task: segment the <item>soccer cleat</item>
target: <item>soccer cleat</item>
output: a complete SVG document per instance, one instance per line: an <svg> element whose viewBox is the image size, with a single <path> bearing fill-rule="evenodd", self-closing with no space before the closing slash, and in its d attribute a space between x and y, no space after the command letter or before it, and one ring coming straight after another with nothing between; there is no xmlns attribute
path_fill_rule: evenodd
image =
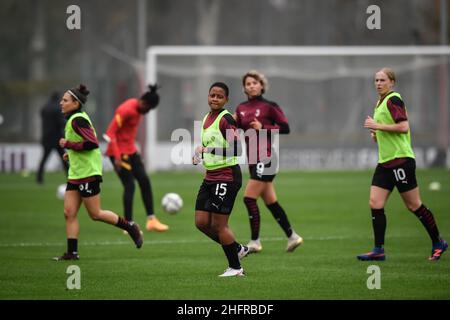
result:
<svg viewBox="0 0 450 320"><path fill-rule="evenodd" d="M151 218L147 219L146 228L147 231L152 231L163 232L168 230L169 228L169 226L162 223L155 217L153 218Z"/></svg>
<svg viewBox="0 0 450 320"><path fill-rule="evenodd" d="M138 249L141 248L141 247L143 243L143 237L140 229L138 225L139 224L133 223L135 222L130 222L129 225L130 225L129 234Z"/></svg>
<svg viewBox="0 0 450 320"><path fill-rule="evenodd" d="M125 230L122 231L124 235L128 235L128 232ZM140 234L143 235L143 231L141 230L140 229Z"/></svg>
<svg viewBox="0 0 450 320"><path fill-rule="evenodd" d="M219 277L226 277L241 276L245 276L245 274L243 268L238 269L228 268L227 268L223 274L219 275Z"/></svg>
<svg viewBox="0 0 450 320"><path fill-rule="evenodd" d="M293 232L291 236L288 239L288 241L286 249L287 252L292 252L299 246L303 243L303 238L294 232Z"/></svg>
<svg viewBox="0 0 450 320"><path fill-rule="evenodd" d="M257 253L261 251L262 250L262 246L260 240L258 239L256 240L250 240L246 246L248 247L249 251L249 253Z"/></svg>
<svg viewBox="0 0 450 320"><path fill-rule="evenodd" d="M357 256L357 259L361 261L384 261L386 257L385 258L384 248L375 247L371 252L365 253Z"/></svg>
<svg viewBox="0 0 450 320"><path fill-rule="evenodd" d="M431 255L429 258L430 261L435 261L439 260L443 253L447 250L448 246L447 240L441 239L440 243L436 245L433 245Z"/></svg>
<svg viewBox="0 0 450 320"><path fill-rule="evenodd" d="M52 260L57 261L77 260L79 260L79 255L76 253L70 253L66 252L61 256L53 257Z"/></svg>
<svg viewBox="0 0 450 320"><path fill-rule="evenodd" d="M240 260L247 256L248 255L250 250L249 249L247 246L241 245L241 248L238 253L239 260Z"/></svg>

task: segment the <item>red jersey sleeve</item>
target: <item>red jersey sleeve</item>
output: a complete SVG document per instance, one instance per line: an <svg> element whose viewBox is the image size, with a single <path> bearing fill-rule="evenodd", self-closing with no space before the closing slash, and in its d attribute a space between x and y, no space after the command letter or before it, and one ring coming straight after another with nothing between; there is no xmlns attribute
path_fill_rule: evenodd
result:
<svg viewBox="0 0 450 320"><path fill-rule="evenodd" d="M236 141L239 141L239 135L237 131L236 121L229 115L225 115L221 120L219 124L219 128L221 132L223 137L229 142L227 143L233 144L235 140Z"/></svg>
<svg viewBox="0 0 450 320"><path fill-rule="evenodd" d="M282 110L278 105L274 103L271 107L270 111L270 115L273 122L273 124L265 124L263 125L263 129L271 130L276 129L280 130L281 135L282 134L286 134L290 132L288 121Z"/></svg>
<svg viewBox="0 0 450 320"><path fill-rule="evenodd" d="M235 111L236 119L235 118L236 124L236 126L239 128L241 128L241 120L240 111L239 113L240 109L239 106L238 106Z"/></svg>
<svg viewBox="0 0 450 320"><path fill-rule="evenodd" d="M397 123L408 120L405 106L403 101L398 97L394 96L387 101L387 106L394 121Z"/></svg>
<svg viewBox="0 0 450 320"><path fill-rule="evenodd" d="M71 124L73 129L76 133L82 137L83 141L79 142L67 141L65 146L66 148L78 151L89 150L93 149L98 148L98 141L93 128L87 120L81 117L77 117L73 119Z"/></svg>
<svg viewBox="0 0 450 320"><path fill-rule="evenodd" d="M229 114L225 114L222 118L219 124L219 128L223 136L227 141L230 147L233 147L229 150L225 149L214 148L216 149L211 153L216 154L226 154L229 156L233 155L234 156L240 156L242 152L242 147L240 141L239 132L237 131L236 122L234 118Z"/></svg>

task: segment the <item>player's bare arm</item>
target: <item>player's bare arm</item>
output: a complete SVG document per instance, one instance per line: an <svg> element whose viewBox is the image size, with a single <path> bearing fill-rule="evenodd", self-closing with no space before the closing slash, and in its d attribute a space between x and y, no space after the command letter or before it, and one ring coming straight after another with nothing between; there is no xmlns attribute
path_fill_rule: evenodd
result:
<svg viewBox="0 0 450 320"><path fill-rule="evenodd" d="M388 132L401 133L407 133L409 130L409 125L408 121L402 121L398 123L392 124L382 124L375 122L375 121L372 117L368 116L365 121L364 126L366 128L374 130L379 130Z"/></svg>

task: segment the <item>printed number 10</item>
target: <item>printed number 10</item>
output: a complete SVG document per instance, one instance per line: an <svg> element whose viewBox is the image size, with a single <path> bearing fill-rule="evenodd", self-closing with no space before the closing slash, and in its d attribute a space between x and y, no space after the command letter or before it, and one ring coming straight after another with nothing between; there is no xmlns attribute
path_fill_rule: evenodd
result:
<svg viewBox="0 0 450 320"><path fill-rule="evenodd" d="M393 170L395 177L396 181L401 181L405 179L406 178L406 174L404 170L404 169L401 168L396 170L395 169Z"/></svg>

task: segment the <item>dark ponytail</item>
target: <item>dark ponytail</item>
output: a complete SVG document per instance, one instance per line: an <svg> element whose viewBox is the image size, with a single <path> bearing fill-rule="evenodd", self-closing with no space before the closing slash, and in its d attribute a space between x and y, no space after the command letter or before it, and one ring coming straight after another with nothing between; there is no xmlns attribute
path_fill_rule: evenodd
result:
<svg viewBox="0 0 450 320"><path fill-rule="evenodd" d="M90 92L84 84L80 84L79 86L68 90L69 94L71 94L73 98L79 102L80 104L80 106L85 104L87 101L87 96L88 96Z"/></svg>
<svg viewBox="0 0 450 320"><path fill-rule="evenodd" d="M152 85L148 85L149 91L145 92L141 97L140 99L147 103L151 110L157 107L159 103L160 98L158 93L157 92L158 88L159 90L159 86L156 84Z"/></svg>

